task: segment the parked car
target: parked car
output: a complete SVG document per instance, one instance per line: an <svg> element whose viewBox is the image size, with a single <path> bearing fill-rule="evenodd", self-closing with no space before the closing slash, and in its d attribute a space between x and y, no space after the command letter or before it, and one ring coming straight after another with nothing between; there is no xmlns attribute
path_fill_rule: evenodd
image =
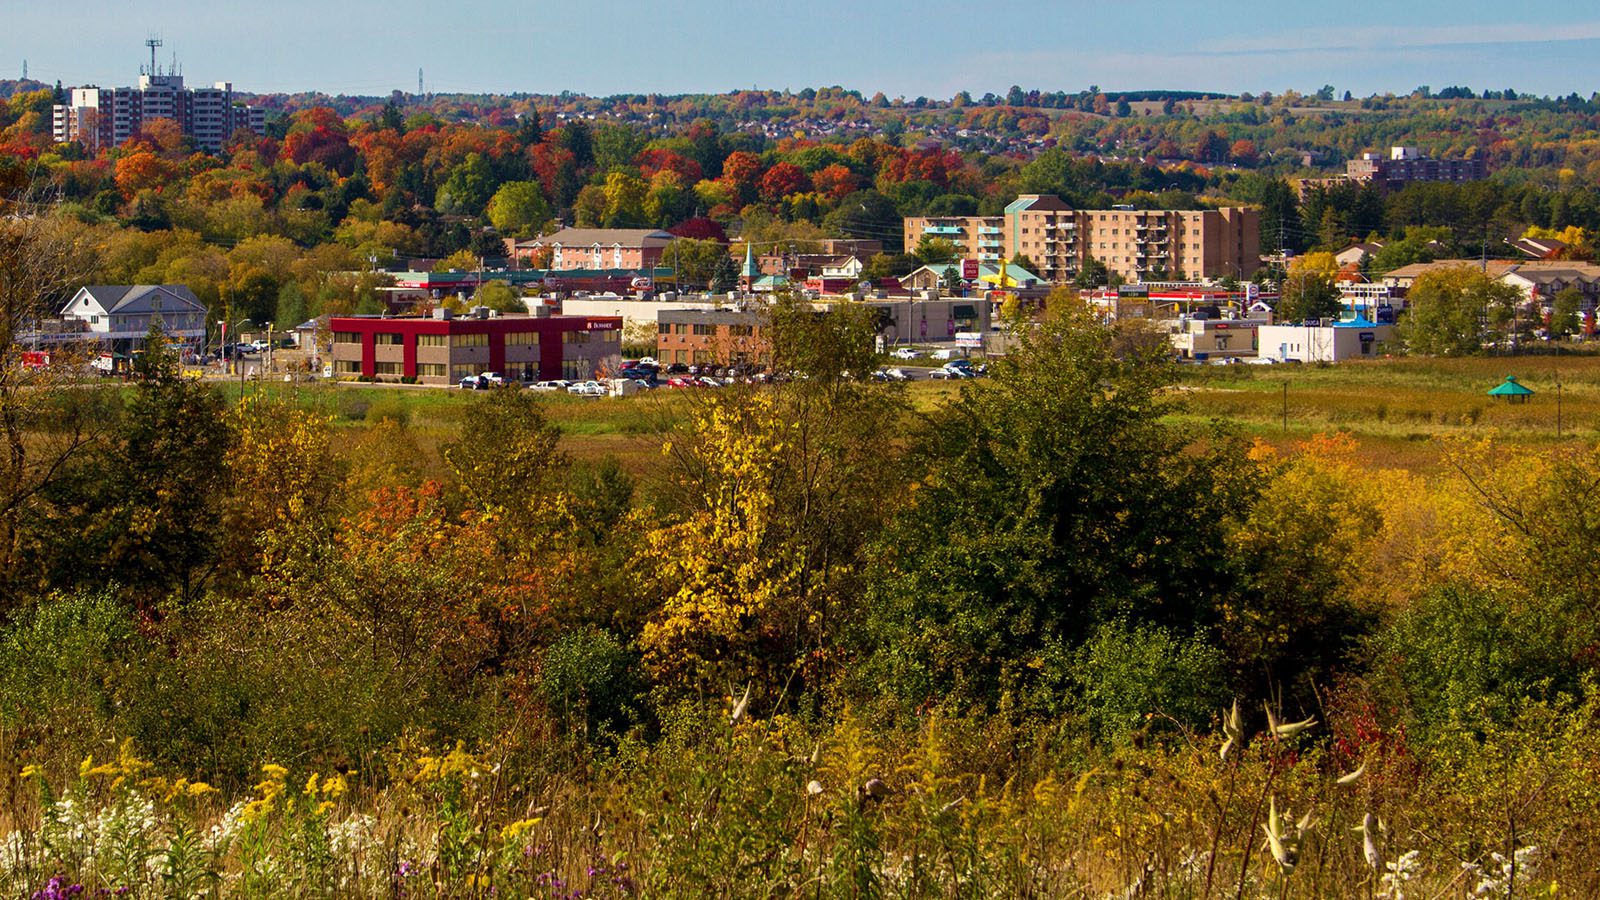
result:
<svg viewBox="0 0 1600 900"><path fill-rule="evenodd" d="M890 354L893 358L901 360L911 360L916 359L919 355L917 351L908 347L901 347L896 349Z"/></svg>
<svg viewBox="0 0 1600 900"><path fill-rule="evenodd" d="M570 385L567 389L568 394L590 397L605 397L609 392L605 386L595 381L587 381Z"/></svg>
<svg viewBox="0 0 1600 900"><path fill-rule="evenodd" d="M487 379L483 374L477 375L469 375L462 378L459 383L459 388L467 390L486 390L490 385Z"/></svg>
<svg viewBox="0 0 1600 900"><path fill-rule="evenodd" d="M554 392L553 391L564 390L564 386L555 381L539 381L530 385L530 390Z"/></svg>

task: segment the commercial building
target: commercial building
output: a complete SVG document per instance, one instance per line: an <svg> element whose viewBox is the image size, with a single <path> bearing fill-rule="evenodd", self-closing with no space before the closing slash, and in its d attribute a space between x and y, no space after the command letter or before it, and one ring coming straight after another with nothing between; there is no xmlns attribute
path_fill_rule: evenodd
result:
<svg viewBox="0 0 1600 900"><path fill-rule="evenodd" d="M453 384L465 377L492 371L523 380L586 379L620 366L622 320L612 317L494 315L480 308L472 316L456 318L441 310L431 317L350 316L330 318L328 327L333 337L330 363L336 378L353 379L362 377L386 381L412 380L424 384Z"/></svg>
<svg viewBox="0 0 1600 900"><path fill-rule="evenodd" d="M547 268L552 271L593 270L637 272L662 265L665 248L676 238L668 232L652 229L563 228L555 233L528 240L508 241L509 254L521 265Z"/></svg>
<svg viewBox="0 0 1600 900"><path fill-rule="evenodd" d="M1258 350L1258 332L1261 327L1270 324L1270 319L1215 319L1194 317L1171 320L1169 337L1180 358L1202 360L1210 359L1254 357Z"/></svg>
<svg viewBox="0 0 1600 900"><path fill-rule="evenodd" d="M770 319L764 306L738 309L696 309L679 306L671 309L664 305L657 308L657 360L664 364L737 365L766 366L771 360ZM841 299L815 301L810 304L820 315L845 306L860 306L869 312L876 337L886 346L898 344L960 342L960 335L981 335L990 331L993 305L988 299L946 297L930 299L905 298Z"/></svg>
<svg viewBox="0 0 1600 900"><path fill-rule="evenodd" d="M740 365L764 367L771 361L770 319L763 310L703 309L662 309L658 314L657 361L665 365L677 364L729 366Z"/></svg>
<svg viewBox="0 0 1600 900"><path fill-rule="evenodd" d="M1235 207L1212 210L1135 210L1130 207L1107 210L1076 210L1052 195L1022 195L1007 207L1002 216L914 217L904 220L905 246L913 248L925 237L943 238L955 244L960 255L991 264L1023 254L1034 263L1041 278L1054 283L1071 282L1091 257L1126 280L1167 280L1182 276L1206 278L1229 276L1245 280L1259 267L1259 210Z"/></svg>
<svg viewBox="0 0 1600 900"><path fill-rule="evenodd" d="M112 350L126 352L141 347L152 326L158 327L170 341L194 346L206 338L206 307L185 284L160 285L95 285L81 287L59 311L60 321L48 330L56 341L90 341L109 345Z"/></svg>
<svg viewBox="0 0 1600 900"><path fill-rule="evenodd" d="M171 119L198 149L216 153L238 129L260 134L265 133L265 110L237 103L230 82L218 82L207 88L186 88L182 74L153 68L139 75L138 86L107 89L91 86L73 88L68 103L53 106L53 137L56 142L76 141L92 152L113 147L140 133L152 120Z"/></svg>
<svg viewBox="0 0 1600 900"><path fill-rule="evenodd" d="M1325 324L1263 325L1258 330L1258 356L1284 362L1336 362L1350 359L1375 358L1379 344L1393 340L1394 326L1358 318L1351 321Z"/></svg>

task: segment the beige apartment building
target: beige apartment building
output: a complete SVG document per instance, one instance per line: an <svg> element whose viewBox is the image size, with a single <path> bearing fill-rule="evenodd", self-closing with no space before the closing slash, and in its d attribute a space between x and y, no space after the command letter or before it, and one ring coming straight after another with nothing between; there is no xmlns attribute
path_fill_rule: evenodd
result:
<svg viewBox="0 0 1600 900"><path fill-rule="evenodd" d="M912 250L924 236L942 237L955 243L964 257L991 263L1023 254L1035 263L1039 275L1049 282L1070 282L1091 256L1128 281L1224 277L1249 278L1259 266L1259 210L1235 207L1215 210L1076 210L1052 195L1023 195L1007 207L1003 215L991 217L915 217L904 219L904 246Z"/></svg>

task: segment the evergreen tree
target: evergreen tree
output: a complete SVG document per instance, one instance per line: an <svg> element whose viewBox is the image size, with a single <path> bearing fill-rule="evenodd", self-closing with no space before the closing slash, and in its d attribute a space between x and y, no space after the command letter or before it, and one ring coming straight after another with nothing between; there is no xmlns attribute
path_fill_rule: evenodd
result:
<svg viewBox="0 0 1600 900"><path fill-rule="evenodd" d="M731 291L737 287L740 274L739 267L730 255L723 253L718 260L711 278L710 289L713 293L721 293Z"/></svg>

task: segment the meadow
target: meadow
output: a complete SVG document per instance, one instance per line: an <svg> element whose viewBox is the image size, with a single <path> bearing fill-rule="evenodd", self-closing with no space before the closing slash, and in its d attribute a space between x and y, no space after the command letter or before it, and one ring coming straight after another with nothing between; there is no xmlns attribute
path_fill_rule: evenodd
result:
<svg viewBox="0 0 1600 900"><path fill-rule="evenodd" d="M1099 325L1066 320L987 381L881 386L815 379L769 390L661 391L622 400L355 386L199 385L157 376L128 388L105 436L21 520L0 634L0 892L13 896L258 897L1539 897L1600 895L1600 684L1596 677L1594 445L1600 418L1600 357L1393 360L1336 366L1170 367L1111 356ZM1493 402L1484 393L1510 373L1539 393L1523 406ZM818 350L816 373L856 368Z"/></svg>

